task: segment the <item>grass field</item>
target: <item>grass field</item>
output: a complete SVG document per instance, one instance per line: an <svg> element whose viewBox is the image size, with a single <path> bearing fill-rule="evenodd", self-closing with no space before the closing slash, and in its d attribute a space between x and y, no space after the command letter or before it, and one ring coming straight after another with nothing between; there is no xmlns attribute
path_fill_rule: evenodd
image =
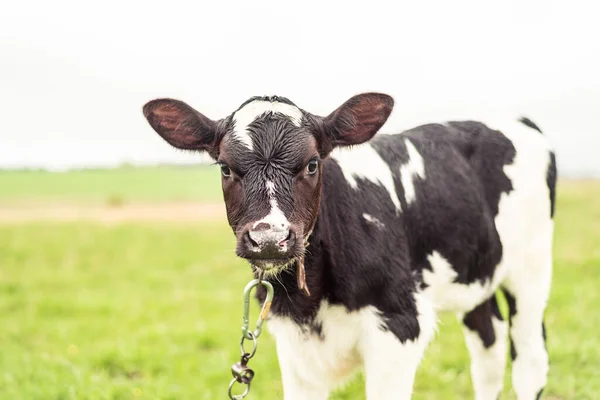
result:
<svg viewBox="0 0 600 400"><path fill-rule="evenodd" d="M218 167L212 166L191 167L187 166L144 167L143 168L125 167L114 169L96 169L72 171L63 173L40 171L0 171L0 204L17 204L23 202L58 202L67 201L71 202L120 204L125 201L185 201L190 200L212 202L221 200L220 179Z"/></svg>
<svg viewBox="0 0 600 400"><path fill-rule="evenodd" d="M92 222L0 221L0 399L225 399L231 364L237 360L242 307L241 292L250 277L249 268L233 255L233 238L225 221L213 220L190 223L146 221L106 224ZM600 399L600 315L598 311L600 279L600 182L561 182L556 216L555 277L547 315L548 343L552 365L545 399ZM219 201L218 170L186 168L153 168L62 173L0 172L0 205L9 203L26 207L43 202L96 202L118 207L111 199L116 196L125 202ZM454 316L443 316L436 340L429 348L417 378L414 399L472 399L467 352ZM260 339L257 356L251 361L256 374L249 399L282 399L282 392L273 339L266 333ZM333 399L364 399L361 376L333 395ZM513 399L508 377L503 398Z"/></svg>

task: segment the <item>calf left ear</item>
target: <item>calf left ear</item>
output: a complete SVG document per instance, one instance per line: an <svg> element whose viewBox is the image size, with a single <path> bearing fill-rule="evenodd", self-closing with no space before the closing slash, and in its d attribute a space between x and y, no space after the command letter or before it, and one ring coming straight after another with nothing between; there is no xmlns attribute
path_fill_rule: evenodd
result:
<svg viewBox="0 0 600 400"><path fill-rule="evenodd" d="M380 93L362 93L351 98L328 116L323 119L325 134L330 141L332 148L336 146L355 145L365 142L372 138L387 120L394 106L394 101L392 97L388 95Z"/></svg>
<svg viewBox="0 0 600 400"><path fill-rule="evenodd" d="M206 151L215 159L218 155L218 145L221 135L220 136L219 122L211 120L185 103L174 99L157 99L144 104L143 111L144 115L154 130L166 141L173 146L180 149Z"/></svg>

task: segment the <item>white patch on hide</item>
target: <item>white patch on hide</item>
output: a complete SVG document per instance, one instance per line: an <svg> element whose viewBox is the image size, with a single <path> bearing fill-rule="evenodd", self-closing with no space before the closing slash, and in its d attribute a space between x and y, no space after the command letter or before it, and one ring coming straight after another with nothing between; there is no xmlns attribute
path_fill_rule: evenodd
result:
<svg viewBox="0 0 600 400"><path fill-rule="evenodd" d="M396 191L392 172L389 166L369 143L365 143L351 148L337 148L332 152L331 156L340 167L346 180L352 188L358 189L358 184L356 178L359 178L370 181L385 188L389 195L391 200L395 206L397 214L401 212L401 204Z"/></svg>
<svg viewBox="0 0 600 400"><path fill-rule="evenodd" d="M425 179L425 170L423 158L409 139L405 139L405 143L409 159L407 163L402 165L400 168L401 179L404 190L405 199L408 205L416 199L416 195L414 183L414 178L418 176L422 179Z"/></svg>
<svg viewBox="0 0 600 400"><path fill-rule="evenodd" d="M370 223L381 229L382 228L386 227L385 226L379 219L369 214L365 213L362 214L364 215L362 215L365 220Z"/></svg>
<svg viewBox="0 0 600 400"><path fill-rule="evenodd" d="M488 280L483 286L480 281L476 281L470 284L459 283L455 282L457 273L443 256L436 251L427 257L432 269L423 269L423 281L428 286L424 289L423 293L430 298L437 310L460 312L464 312L469 311L486 299L489 298L495 289Z"/></svg>

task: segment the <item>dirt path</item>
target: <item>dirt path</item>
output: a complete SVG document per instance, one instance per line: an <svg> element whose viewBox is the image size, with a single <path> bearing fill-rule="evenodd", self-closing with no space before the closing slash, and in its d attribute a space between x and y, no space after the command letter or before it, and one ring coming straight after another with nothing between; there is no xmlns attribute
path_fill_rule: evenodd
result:
<svg viewBox="0 0 600 400"><path fill-rule="evenodd" d="M106 223L114 223L134 221L180 222L189 222L193 223L212 220L226 220L225 208L223 204L206 204L187 202L172 202L168 203L134 203L117 206L101 205L67 204L9 205L9 206L0 205L0 223L11 223L41 221L86 221Z"/></svg>

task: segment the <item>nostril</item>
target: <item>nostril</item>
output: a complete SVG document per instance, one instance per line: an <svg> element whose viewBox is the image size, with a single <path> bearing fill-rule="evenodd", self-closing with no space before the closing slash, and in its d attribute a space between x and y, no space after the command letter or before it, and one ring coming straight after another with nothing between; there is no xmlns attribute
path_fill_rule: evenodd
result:
<svg viewBox="0 0 600 400"><path fill-rule="evenodd" d="M257 242L251 238L250 231L247 231L245 235L245 238L247 242L249 245L248 247L255 248L259 246Z"/></svg>
<svg viewBox="0 0 600 400"><path fill-rule="evenodd" d="M295 237L295 233L294 235L293 231L289 230L288 233L287 237L283 240L279 242L279 246L282 247L283 247L288 244L288 242L294 239Z"/></svg>

